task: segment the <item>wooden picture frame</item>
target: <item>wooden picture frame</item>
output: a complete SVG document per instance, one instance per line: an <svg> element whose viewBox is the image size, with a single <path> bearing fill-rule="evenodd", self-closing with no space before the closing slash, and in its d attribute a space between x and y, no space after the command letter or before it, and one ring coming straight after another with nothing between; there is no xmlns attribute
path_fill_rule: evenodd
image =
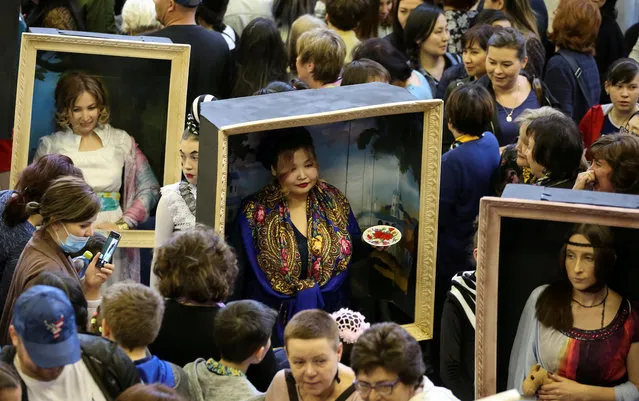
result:
<svg viewBox="0 0 639 401"><path fill-rule="evenodd" d="M229 174L229 138L238 135L295 127L303 127L410 113L423 114L420 182L419 189L419 213L416 284L414 322L403 326L418 340L431 339L433 335L434 297L440 168L443 104L440 100L421 101L414 98L404 89L384 84L366 84L327 89L298 91L206 103L202 105L202 122L200 134L200 156L197 215L198 222L213 226L221 235L225 233L227 189ZM203 184L210 182L214 185Z"/></svg>
<svg viewBox="0 0 639 401"><path fill-rule="evenodd" d="M639 229L639 210L616 207L554 202L508 198L485 197L481 201L478 240L477 292L475 354L475 390L476 398L487 397L499 391L498 386L498 371L504 367L498 367L498 327L500 260L502 254L500 248L504 240L502 236L503 224L509 224L520 219L535 225L539 222L550 225L547 232L532 232L541 239L545 234L560 235L552 232L563 223L569 224L580 223L608 226L616 230ZM540 283L528 283L532 281L539 281L537 277L530 276L523 285L537 287ZM559 252L551 259L559 265ZM624 274L636 275L637 271L624 271ZM530 235L518 239L523 242L529 240ZM507 307L516 309L524 306L518 304ZM514 234L510 231L505 234L509 239ZM521 276L528 270L517 273ZM503 320L499 329L503 329ZM529 292L523 295L528 298ZM633 233L633 239L638 235ZM633 247L631 242L628 247Z"/></svg>
<svg viewBox="0 0 639 401"><path fill-rule="evenodd" d="M21 171L30 163L29 154L32 147L31 140L34 97L34 82L36 78L38 52L52 52L81 57L85 60L89 57L99 63L102 57L114 57L113 65L142 59L149 60L149 64L156 60L165 61L170 64L165 93L167 98L166 115L161 117L158 124L165 125L166 129L163 152L165 157L159 157L159 163L163 163L163 176L156 177L160 183L165 185L180 181L181 171L178 149L179 143L184 127L186 104L186 94L190 52L189 45L122 40L122 36L113 35L113 39L101 37L99 38L44 34L25 33L22 38L16 96L15 122L11 168L10 187L14 189ZM154 230L126 230L121 232L122 238L119 247L142 248L154 248ZM117 71L123 76L130 72L124 66ZM123 108L127 105L117 105ZM76 70L71 68L65 71Z"/></svg>

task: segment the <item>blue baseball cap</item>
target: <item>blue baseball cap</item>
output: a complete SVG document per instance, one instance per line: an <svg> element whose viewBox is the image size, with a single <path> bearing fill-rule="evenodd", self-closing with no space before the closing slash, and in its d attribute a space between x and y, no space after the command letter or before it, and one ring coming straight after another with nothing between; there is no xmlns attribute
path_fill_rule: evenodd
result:
<svg viewBox="0 0 639 401"><path fill-rule="evenodd" d="M81 350L77 332L74 310L66 294L60 289L42 285L37 285L30 288L19 296L15 304L12 325L21 339L30 358L37 367L44 369L54 368L73 364L79 361L81 357Z"/></svg>

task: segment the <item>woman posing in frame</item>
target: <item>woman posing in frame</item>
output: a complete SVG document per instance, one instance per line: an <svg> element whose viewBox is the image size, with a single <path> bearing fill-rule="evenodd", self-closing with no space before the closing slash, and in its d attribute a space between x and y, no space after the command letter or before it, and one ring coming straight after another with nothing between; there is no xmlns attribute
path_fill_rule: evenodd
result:
<svg viewBox="0 0 639 401"><path fill-rule="evenodd" d="M41 138L35 157L37 158L45 154L58 153L70 157L76 166L82 170L85 180L93 189L100 199L101 209L95 224L95 229L120 231L133 228L147 220L159 197L159 184L153 173L145 156L138 147L134 139L125 131L112 127L109 123L109 104L106 88L100 80L83 72L74 72L63 76L58 82L55 92L56 116L56 124L60 130L53 134ZM139 252L128 251L126 256L129 262L120 266L120 279L130 278L139 281Z"/></svg>
<svg viewBox="0 0 639 401"><path fill-rule="evenodd" d="M575 226L568 240L562 248L560 256L561 278L552 284L536 288L530 296L522 314L510 358L508 388L521 388L523 381L532 365L538 363L549 372L552 383L542 386L537 395L539 400L607 400L627 401L639 399L639 304L630 301L608 287L607 282L616 264L616 255L613 246L613 238L609 228L595 225L580 224Z"/></svg>
<svg viewBox="0 0 639 401"><path fill-rule="evenodd" d="M361 258L367 254L367 248L361 240L361 231L347 199L338 189L319 178L319 167L311 135L302 127L266 135L258 151L258 158L274 177L274 181L244 201L239 213L232 238L240 263L240 275L238 279L234 298L248 298L260 301L279 311L280 315L276 327L273 344L281 345L284 326L294 314L302 310L318 308L333 312L349 304L348 272L354 258Z"/></svg>

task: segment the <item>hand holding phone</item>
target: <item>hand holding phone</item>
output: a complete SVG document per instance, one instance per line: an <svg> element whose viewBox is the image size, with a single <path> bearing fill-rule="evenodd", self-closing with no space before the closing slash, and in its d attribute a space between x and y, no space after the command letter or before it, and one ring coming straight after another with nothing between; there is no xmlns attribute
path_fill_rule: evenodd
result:
<svg viewBox="0 0 639 401"><path fill-rule="evenodd" d="M111 231L108 236L106 241L97 261L96 266L98 268L102 268L106 264L111 263L113 255L122 235L114 231Z"/></svg>

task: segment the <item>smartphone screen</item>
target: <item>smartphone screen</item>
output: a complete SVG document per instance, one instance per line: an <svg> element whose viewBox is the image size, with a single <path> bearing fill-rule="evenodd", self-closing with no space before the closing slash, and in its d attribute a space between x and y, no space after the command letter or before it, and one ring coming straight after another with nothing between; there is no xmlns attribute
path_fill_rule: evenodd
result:
<svg viewBox="0 0 639 401"><path fill-rule="evenodd" d="M97 267L102 267L103 265L111 262L113 255L121 237L119 233L111 231L109 235L101 252L101 254L97 262Z"/></svg>

